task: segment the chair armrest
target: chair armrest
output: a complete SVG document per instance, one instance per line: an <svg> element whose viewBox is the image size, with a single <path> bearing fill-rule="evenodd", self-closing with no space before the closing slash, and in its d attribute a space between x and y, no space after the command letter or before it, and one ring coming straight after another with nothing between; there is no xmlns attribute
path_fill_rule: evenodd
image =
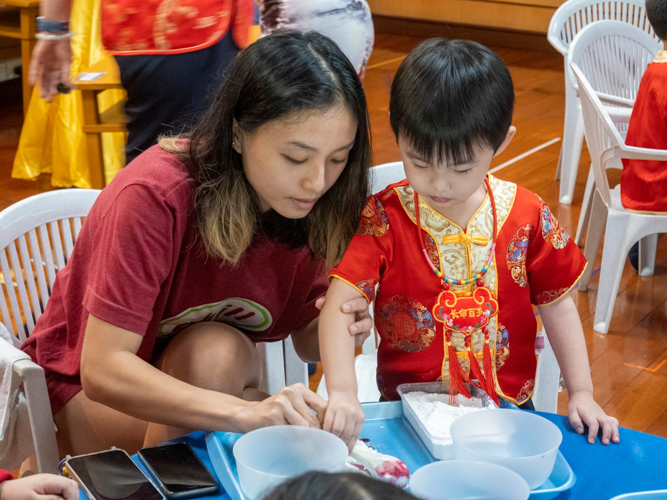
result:
<svg viewBox="0 0 667 500"><path fill-rule="evenodd" d="M55 434L55 428L43 369L31 360L20 360L14 363L13 369L23 380L24 393L28 402L28 411L31 430L39 473L58 473L59 454Z"/></svg>
<svg viewBox="0 0 667 500"><path fill-rule="evenodd" d="M628 123L630 119L632 112L632 108L620 107L612 107L604 106L605 111L609 116L613 123Z"/></svg>
<svg viewBox="0 0 667 500"><path fill-rule="evenodd" d="M597 92L596 90L596 94L602 103L619 105L620 106L631 108L634 106L634 100L629 99L616 96L612 95L602 92Z"/></svg>
<svg viewBox="0 0 667 500"><path fill-rule="evenodd" d="M606 164L614 158L632 159L654 161L667 161L667 150L662 150L629 146L623 146L611 148L603 152L601 159L602 165L606 167Z"/></svg>

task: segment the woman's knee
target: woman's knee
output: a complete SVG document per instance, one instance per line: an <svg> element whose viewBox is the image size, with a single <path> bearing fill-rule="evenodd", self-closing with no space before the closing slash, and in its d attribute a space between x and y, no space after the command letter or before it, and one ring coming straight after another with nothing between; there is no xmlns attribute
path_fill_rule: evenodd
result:
<svg viewBox="0 0 667 500"><path fill-rule="evenodd" d="M108 449L112 446L117 446L133 454L142 446L148 423L96 402L89 399L82 390L66 403L54 416L54 422L57 428L56 438L61 458L68 454L72 455L85 454Z"/></svg>
<svg viewBox="0 0 667 500"><path fill-rule="evenodd" d="M219 323L206 322L193 325L180 333L171 340L158 360L157 367L166 373L180 380L196 386L241 397L244 389L248 387L258 387L262 377L260 357L254 343L245 335L231 326Z"/></svg>

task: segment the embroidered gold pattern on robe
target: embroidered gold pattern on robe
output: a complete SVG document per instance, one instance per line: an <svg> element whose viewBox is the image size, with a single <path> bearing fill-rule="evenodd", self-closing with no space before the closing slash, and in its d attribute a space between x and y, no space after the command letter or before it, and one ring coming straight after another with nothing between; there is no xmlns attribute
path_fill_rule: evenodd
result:
<svg viewBox="0 0 667 500"><path fill-rule="evenodd" d="M440 257L440 270L446 276L456 280L463 280L471 278L486 264L494 240L493 229L493 211L488 194L481 207L472 217L465 232L457 225L434 210L421 197L419 209L422 229L436 242ZM501 229L512 207L516 193L517 185L488 176L496 205L498 232ZM404 209L409 217L415 222L414 191L410 185L395 188ZM467 349L464 344L465 335L455 332L452 336L452 344L456 350L459 362L465 372L469 372ZM495 256L490 267L483 279L485 284L497 298L498 289ZM481 366L484 336L480 330L473 334L472 344L475 354ZM466 234L479 243L485 238L485 244L467 243L443 244L443 237L462 235ZM493 317L489 325L490 338L500 342L497 332L497 318ZM458 292L469 290L469 285L451 285L451 290ZM509 346L503 353L505 361L509 356ZM448 377L448 365L445 364L445 377ZM501 392L496 377L496 391ZM432 259L433 252L429 250L429 255Z"/></svg>

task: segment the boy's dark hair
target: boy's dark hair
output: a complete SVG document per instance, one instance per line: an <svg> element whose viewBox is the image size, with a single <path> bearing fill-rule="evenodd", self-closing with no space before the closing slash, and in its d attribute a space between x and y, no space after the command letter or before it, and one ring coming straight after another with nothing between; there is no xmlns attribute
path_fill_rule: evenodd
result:
<svg viewBox="0 0 667 500"><path fill-rule="evenodd" d="M394 485L354 472L342 473L309 472L291 479L280 485L265 496L263 500L337 500L341 499L350 500L418 500L416 497Z"/></svg>
<svg viewBox="0 0 667 500"><path fill-rule="evenodd" d="M448 40L444 38L433 38L422 43L409 54L399 67L391 87L390 122L397 139L401 137L412 145L420 156L430 163L434 160L458 164L465 163L473 159L476 147L489 146L495 150L501 145L511 125L514 101L513 83L507 67L497 54L476 42L464 40Z"/></svg>
<svg viewBox="0 0 667 500"><path fill-rule="evenodd" d="M646 15L656 35L662 40L667 40L667 0L646 0L645 4L646 6Z"/></svg>

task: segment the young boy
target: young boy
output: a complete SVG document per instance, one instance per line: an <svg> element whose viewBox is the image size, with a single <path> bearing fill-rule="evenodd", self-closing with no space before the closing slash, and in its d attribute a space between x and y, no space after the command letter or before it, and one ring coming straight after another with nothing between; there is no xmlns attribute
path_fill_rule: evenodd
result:
<svg viewBox="0 0 667 500"><path fill-rule="evenodd" d="M626 145L665 150L667 148L667 90L665 86L667 75L667 51L661 49L643 75L630 119L626 140ZM624 207L633 212L659 214L667 214L667 163L660 161L636 160L623 159L623 170L620 183L621 187L621 200ZM667 39L667 0L646 0L646 14L656 35L663 41Z"/></svg>
<svg viewBox="0 0 667 500"><path fill-rule="evenodd" d="M432 39L420 44L401 64L391 88L390 119L401 153L407 179L369 198L358 229L341 263L330 272L331 283L319 324L320 347L329 400L322 428L341 437L349 446L357 441L365 415L357 398L353 339L344 333L355 317L341 313L340 304L360 295L375 303L375 323L381 337L378 354L377 384L384 399L397 400L396 388L400 383L444 380L466 395L465 381L475 379L490 395L530 408L536 368L535 343L537 326L532 304L537 305L569 391L569 415L572 426L582 435L585 423L589 428L588 440L591 444L602 427L602 443L619 442L618 420L607 416L595 402L582 326L572 298L568 294L585 269L586 259L538 196L513 183L502 181L488 174L491 159L505 149L517 130L511 124L514 100L513 84L507 67L496 54L475 42Z"/></svg>

